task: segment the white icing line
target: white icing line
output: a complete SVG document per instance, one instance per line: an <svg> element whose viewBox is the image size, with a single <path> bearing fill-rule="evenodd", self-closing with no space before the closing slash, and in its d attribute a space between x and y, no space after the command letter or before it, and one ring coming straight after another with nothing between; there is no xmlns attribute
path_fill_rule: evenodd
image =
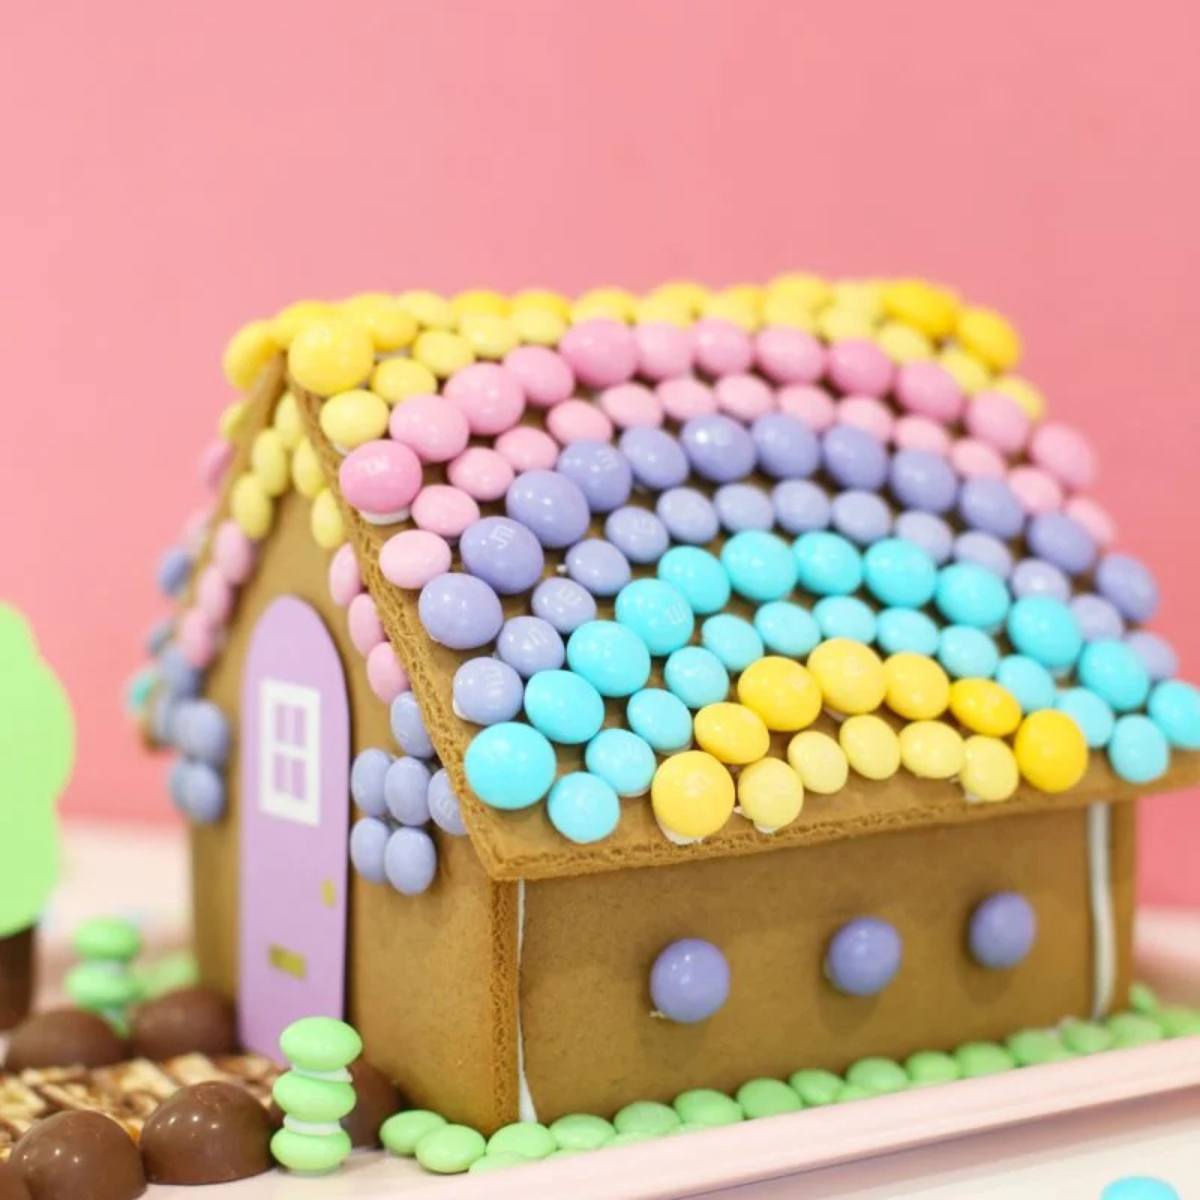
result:
<svg viewBox="0 0 1200 1200"><path fill-rule="evenodd" d="M1088 807L1086 816L1089 871L1089 892L1093 939L1093 996L1092 1014L1096 1019L1107 1013L1112 1005L1116 983L1116 935L1111 890L1110 833L1110 809L1107 803L1094 803Z"/></svg>
<svg viewBox="0 0 1200 1200"><path fill-rule="evenodd" d="M518 932L516 994L517 1019L516 1024L518 1087L518 1116L521 1121L537 1121L537 1116L526 1074L521 1015L521 968L524 936L525 914L525 880L517 880L517 912Z"/></svg>

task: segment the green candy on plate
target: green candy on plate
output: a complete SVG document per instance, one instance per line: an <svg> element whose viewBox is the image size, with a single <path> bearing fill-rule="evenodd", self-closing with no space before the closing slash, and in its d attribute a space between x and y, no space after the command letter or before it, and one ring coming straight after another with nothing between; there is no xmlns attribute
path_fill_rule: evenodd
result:
<svg viewBox="0 0 1200 1200"><path fill-rule="evenodd" d="M589 1114L568 1114L553 1122L549 1128L560 1150L583 1151L599 1148L609 1142L616 1135L614 1125L601 1117Z"/></svg>
<svg viewBox="0 0 1200 1200"><path fill-rule="evenodd" d="M517 1154L526 1159L542 1159L555 1151L558 1147L555 1137L547 1127L537 1122L525 1122L509 1124L497 1130L487 1142L487 1153L508 1153Z"/></svg>
<svg viewBox="0 0 1200 1200"><path fill-rule="evenodd" d="M308 1175L324 1175L336 1170L351 1151L351 1142L348 1134L341 1130L322 1134L300 1133L285 1126L273 1135L270 1145L272 1155L283 1166L294 1173Z"/></svg>
<svg viewBox="0 0 1200 1200"><path fill-rule="evenodd" d="M803 1069L792 1074L787 1081L806 1106L821 1106L834 1103L839 1092L843 1086L843 1080L832 1072L820 1069Z"/></svg>
<svg viewBox="0 0 1200 1200"><path fill-rule="evenodd" d="M386 1119L380 1129L380 1138L385 1148L396 1156L411 1157L415 1154L417 1143L427 1134L448 1124L446 1118L430 1110L414 1109L400 1112Z"/></svg>
<svg viewBox="0 0 1200 1200"><path fill-rule="evenodd" d="M804 1104L793 1089L781 1081L770 1078L762 1078L748 1081L737 1092L736 1099L748 1120L801 1110Z"/></svg>
<svg viewBox="0 0 1200 1200"><path fill-rule="evenodd" d="M918 1051L910 1055L903 1066L913 1086L926 1086L942 1084L958 1080L961 1076L961 1071L957 1062L951 1055L938 1051Z"/></svg>
<svg viewBox="0 0 1200 1200"><path fill-rule="evenodd" d="M1016 1061L1012 1054L1004 1047L994 1043L984 1042L969 1042L955 1049L954 1056L964 1078L976 1078L1000 1073L1015 1068Z"/></svg>
<svg viewBox="0 0 1200 1200"><path fill-rule="evenodd" d="M415 1156L419 1164L427 1170L439 1174L457 1174L467 1171L475 1161L483 1157L486 1151L486 1141L478 1131L463 1125L446 1124L427 1133L416 1145Z"/></svg>
<svg viewBox="0 0 1200 1200"><path fill-rule="evenodd" d="M869 1057L860 1060L851 1065L846 1072L846 1079L849 1084L862 1087L873 1093L886 1094L902 1091L908 1087L910 1082L908 1075L900 1065L892 1060L881 1057Z"/></svg>
<svg viewBox="0 0 1200 1200"><path fill-rule="evenodd" d="M678 1128L681 1122L679 1114L668 1105L654 1101L634 1101L617 1112L612 1121L618 1136L625 1134L644 1134L648 1136L658 1136L669 1133Z"/></svg>
<svg viewBox="0 0 1200 1200"><path fill-rule="evenodd" d="M732 1098L716 1090L703 1088L686 1091L675 1098L674 1107L682 1122L714 1127L737 1123L745 1118L741 1108Z"/></svg>

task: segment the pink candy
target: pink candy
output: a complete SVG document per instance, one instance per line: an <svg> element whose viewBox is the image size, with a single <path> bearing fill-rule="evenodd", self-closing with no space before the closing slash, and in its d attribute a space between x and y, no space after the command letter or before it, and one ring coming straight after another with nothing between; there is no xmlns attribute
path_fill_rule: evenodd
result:
<svg viewBox="0 0 1200 1200"><path fill-rule="evenodd" d="M472 445L448 465L447 476L450 483L461 489L476 500L485 502L495 500L503 496L514 478L514 470L508 460L495 450Z"/></svg>
<svg viewBox="0 0 1200 1200"><path fill-rule="evenodd" d="M1094 482L1097 470L1095 454L1089 441L1071 426L1057 422L1048 422L1041 425L1034 431L1029 448L1029 456L1033 463L1052 474L1065 486L1074 489L1084 489Z"/></svg>
<svg viewBox="0 0 1200 1200"><path fill-rule="evenodd" d="M409 688L409 679L395 652L389 643L383 642L374 647L366 657L366 671L369 685L375 696L386 704L390 704L400 694Z"/></svg>
<svg viewBox="0 0 1200 1200"><path fill-rule="evenodd" d="M362 592L351 601L348 610L348 626L351 640L357 650L365 657L386 638L374 601L368 593Z"/></svg>
<svg viewBox="0 0 1200 1200"><path fill-rule="evenodd" d="M772 389L757 376L748 374L731 374L719 379L714 386L718 408L726 414L746 423L750 423L758 417L775 410L775 397Z"/></svg>
<svg viewBox="0 0 1200 1200"><path fill-rule="evenodd" d="M668 418L681 424L695 416L711 414L717 412L717 400L712 388L696 379L688 377L666 381L658 385L657 394L663 409Z"/></svg>
<svg viewBox="0 0 1200 1200"><path fill-rule="evenodd" d="M439 396L419 395L403 400L392 411L389 423L389 431L392 438L412 449L425 462L434 463L446 462L458 455L467 446L470 435L470 427L464 411Z"/></svg>
<svg viewBox="0 0 1200 1200"><path fill-rule="evenodd" d="M212 626L219 627L227 621L232 611L234 599L234 591L218 566L214 563L204 568L197 579L196 592L196 606L204 615Z"/></svg>
<svg viewBox="0 0 1200 1200"><path fill-rule="evenodd" d="M237 586L246 582L253 572L257 555L255 545L234 520L224 520L216 530L212 545L212 559L228 583Z"/></svg>
<svg viewBox="0 0 1200 1200"><path fill-rule="evenodd" d="M667 322L648 322L634 327L633 334L637 348L638 374L654 382L687 375L691 368L693 359L692 339L689 331Z"/></svg>
<svg viewBox="0 0 1200 1200"><path fill-rule="evenodd" d="M829 379L841 393L882 396L890 389L895 372L894 365L885 353L872 342L860 338L835 342L828 350L826 373Z"/></svg>
<svg viewBox="0 0 1200 1200"><path fill-rule="evenodd" d="M421 529L449 538L457 538L471 523L479 518L480 512L478 505L472 497L457 487L445 485L431 485L424 488L413 502L411 513L414 523Z"/></svg>
<svg viewBox="0 0 1200 1200"><path fill-rule="evenodd" d="M190 665L199 670L207 669L216 654L217 642L215 632L206 615L198 608L193 607L185 611L180 618L177 630L177 643L184 658Z"/></svg>
<svg viewBox="0 0 1200 1200"><path fill-rule="evenodd" d="M345 607L363 590L363 585L359 565L352 546L345 542L334 554L330 562L328 573L328 584L331 597L338 606Z"/></svg>
<svg viewBox="0 0 1200 1200"><path fill-rule="evenodd" d="M1003 478L1006 470L1006 463L1002 456L988 444L973 438L960 438L954 442L949 451L949 459L953 467L964 479L985 477L994 478Z"/></svg>
<svg viewBox="0 0 1200 1200"><path fill-rule="evenodd" d="M891 411L885 403L875 397L863 396L848 396L838 401L836 408L836 423L856 427L870 434L881 442L887 442L892 436L895 422Z"/></svg>
<svg viewBox="0 0 1200 1200"><path fill-rule="evenodd" d="M504 365L523 387L528 402L537 407L549 407L570 397L574 390L575 378L570 366L559 354L549 348L538 346L524 346L513 349L505 356Z"/></svg>
<svg viewBox="0 0 1200 1200"><path fill-rule="evenodd" d="M501 454L516 472L540 469L552 469L557 461L559 450L558 443L545 431L529 426L517 426L501 435L495 442L495 450Z"/></svg>
<svg viewBox="0 0 1200 1200"><path fill-rule="evenodd" d="M397 440L379 439L360 446L350 452L339 467L339 484L346 499L368 521L374 523L389 523L406 517L409 506L420 489L422 481L421 463L412 449Z"/></svg>
<svg viewBox="0 0 1200 1200"><path fill-rule="evenodd" d="M555 406L546 415L546 425L551 435L563 446L581 440L610 441L614 432L612 422L597 406L585 400L571 399Z"/></svg>
<svg viewBox="0 0 1200 1200"><path fill-rule="evenodd" d="M596 388L608 387L628 381L634 374L638 359L638 349L632 333L626 325L608 318L597 318L584 321L567 330L560 341L559 350L578 378L586 385Z"/></svg>
<svg viewBox="0 0 1200 1200"><path fill-rule="evenodd" d="M914 361L902 365L897 372L894 388L896 397L901 406L913 413L948 424L956 421L962 412L964 397L961 389L952 375L936 362Z"/></svg>
<svg viewBox="0 0 1200 1200"><path fill-rule="evenodd" d="M708 374L715 377L743 373L749 370L754 360L754 346L748 334L734 323L715 318L708 318L697 322L692 329L696 360L699 367Z"/></svg>
<svg viewBox="0 0 1200 1200"><path fill-rule="evenodd" d="M1009 471L1007 479L1010 486L1028 513L1034 515L1059 509L1063 502L1063 494L1060 486L1053 476L1037 467L1019 466Z"/></svg>
<svg viewBox="0 0 1200 1200"><path fill-rule="evenodd" d="M781 326L762 329L755 339L755 350L758 364L763 373L778 383L812 383L820 378L825 369L825 351L817 339L805 331Z"/></svg>
<svg viewBox="0 0 1200 1200"><path fill-rule="evenodd" d="M925 451L943 455L948 454L952 442L945 426L926 417L911 415L906 415L897 419L893 427L892 438L897 448Z"/></svg>
<svg viewBox="0 0 1200 1200"><path fill-rule="evenodd" d="M815 433L823 432L833 426L836 420L836 411L833 399L823 388L815 385L790 385L780 390L777 397L780 410L801 420Z"/></svg>
<svg viewBox="0 0 1200 1200"><path fill-rule="evenodd" d="M984 391L975 395L967 407L964 420L967 430L975 437L989 444L1006 455L1013 456L1019 454L1024 447L1029 435L1030 420L1017 402L1004 393Z"/></svg>
<svg viewBox="0 0 1200 1200"><path fill-rule="evenodd" d="M422 587L433 578L448 571L451 565L451 549L443 538L432 532L421 530L406 530L391 537L381 549L379 560L380 570L388 581L398 587L415 590Z"/></svg>
<svg viewBox="0 0 1200 1200"><path fill-rule="evenodd" d="M448 380L443 389L443 396L461 410L466 417L472 433L478 435L496 435L514 426L519 420L525 408L525 393L517 377L503 366L495 363L482 362L466 366Z"/></svg>
<svg viewBox="0 0 1200 1200"><path fill-rule="evenodd" d="M1117 531L1115 523L1107 511L1093 499L1083 496L1074 496L1067 500L1064 510L1067 515L1073 518L1090 533L1099 546L1104 547L1112 544L1116 540Z"/></svg>
<svg viewBox="0 0 1200 1200"><path fill-rule="evenodd" d="M623 429L635 427L659 427L663 421L663 408L656 394L641 383L627 383L605 389L598 397L599 404L604 413L618 427Z"/></svg>
<svg viewBox="0 0 1200 1200"><path fill-rule="evenodd" d="M219 490L222 480L232 461L234 454L234 445L219 439L205 447L199 461L199 472L202 483L210 492Z"/></svg>

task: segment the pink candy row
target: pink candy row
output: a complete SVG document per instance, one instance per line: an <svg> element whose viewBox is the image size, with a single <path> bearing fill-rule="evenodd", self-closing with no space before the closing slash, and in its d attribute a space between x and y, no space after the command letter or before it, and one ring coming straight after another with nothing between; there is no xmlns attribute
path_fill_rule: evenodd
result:
<svg viewBox="0 0 1200 1200"><path fill-rule="evenodd" d="M202 670L209 666L219 650L232 612L238 589L250 579L257 562L257 545L233 520L225 520L214 532L210 560L196 579L192 604L181 614L176 635L181 653L193 667Z"/></svg>

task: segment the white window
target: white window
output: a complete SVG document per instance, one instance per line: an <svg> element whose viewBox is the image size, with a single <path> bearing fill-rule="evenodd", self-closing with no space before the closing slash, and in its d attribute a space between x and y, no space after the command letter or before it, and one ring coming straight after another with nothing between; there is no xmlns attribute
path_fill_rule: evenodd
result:
<svg viewBox="0 0 1200 1200"><path fill-rule="evenodd" d="M261 810L269 815L316 827L320 822L320 693L315 689L273 680L264 680L259 688L259 801Z"/></svg>

